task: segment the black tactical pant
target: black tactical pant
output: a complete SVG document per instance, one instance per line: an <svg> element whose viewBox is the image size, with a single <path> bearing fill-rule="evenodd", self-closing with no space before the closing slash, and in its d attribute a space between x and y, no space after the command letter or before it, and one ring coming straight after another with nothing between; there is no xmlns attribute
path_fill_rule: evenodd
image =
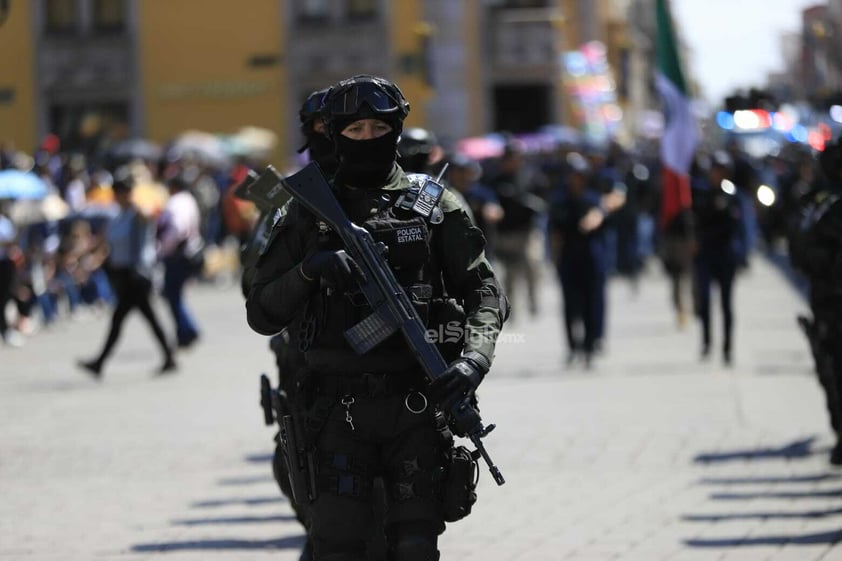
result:
<svg viewBox="0 0 842 561"><path fill-rule="evenodd" d="M703 349L709 349L711 342L711 290L713 282L719 284L723 326L723 335L722 346L724 355L729 358L732 348L732 338L734 319L732 300L734 282L736 275L736 263L726 259L697 258L694 271L696 283L698 315L702 323L702 343Z"/></svg>
<svg viewBox="0 0 842 561"><path fill-rule="evenodd" d="M319 422L322 426L314 438L318 468L318 497L309 505L310 533L316 561L361 561L367 558L367 544L374 532L385 532L389 561L438 561L437 537L444 529L438 492L441 481L446 447L436 425L433 410L428 406L417 413L410 412L406 400L417 412L426 401L420 394L403 391L376 396L363 394L316 394L317 410L328 411L327 418ZM384 528L373 528L377 523L373 512L377 497L372 491L375 478L382 478L387 501Z"/></svg>
<svg viewBox="0 0 842 561"><path fill-rule="evenodd" d="M284 413L293 413L292 409L297 403L297 381L304 364L302 353L297 350L297 341L291 341L287 332L283 332L270 338L270 348L275 356L278 373L278 388L285 394L288 410ZM299 522L306 528L308 524L307 504L298 504L293 500L288 470L284 461L279 440L279 435L276 435L276 446L272 463L273 475L282 493L289 501Z"/></svg>

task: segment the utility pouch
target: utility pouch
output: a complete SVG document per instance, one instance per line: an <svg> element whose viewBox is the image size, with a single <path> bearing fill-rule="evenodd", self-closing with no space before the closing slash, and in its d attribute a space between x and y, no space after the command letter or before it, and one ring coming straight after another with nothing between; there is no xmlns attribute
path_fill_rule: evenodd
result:
<svg viewBox="0 0 842 561"><path fill-rule="evenodd" d="M469 515L473 506L477 499L476 490L478 479L478 467L477 460L466 446L456 446L451 449L447 474L443 486L442 504L443 510L443 519L447 522L455 522Z"/></svg>
<svg viewBox="0 0 842 561"><path fill-rule="evenodd" d="M284 415L281 420L280 443L283 458L287 468L293 501L298 505L302 506L315 499L317 490L314 483L315 475L311 454L306 450L305 441L296 421L292 415Z"/></svg>

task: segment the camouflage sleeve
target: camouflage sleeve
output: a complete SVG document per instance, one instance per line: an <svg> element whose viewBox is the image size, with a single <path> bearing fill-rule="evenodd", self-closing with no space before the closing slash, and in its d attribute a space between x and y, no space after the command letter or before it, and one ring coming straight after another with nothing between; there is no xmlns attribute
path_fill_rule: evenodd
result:
<svg viewBox="0 0 842 561"><path fill-rule="evenodd" d="M433 248L441 264L445 285L449 294L460 300L466 313L465 352L478 352L491 363L493 358L496 341L507 313L507 303L490 264L484 254L485 240L480 230L475 227L456 199L445 196L441 204L444 215L444 221L439 225Z"/></svg>
<svg viewBox="0 0 842 561"><path fill-rule="evenodd" d="M315 245L316 240L315 227L295 212L289 212L275 225L264 250L256 262L251 288L246 301L247 320L252 329L261 334L270 335L278 332L289 324L304 307L318 287L318 283L308 281L301 275L299 266Z"/></svg>

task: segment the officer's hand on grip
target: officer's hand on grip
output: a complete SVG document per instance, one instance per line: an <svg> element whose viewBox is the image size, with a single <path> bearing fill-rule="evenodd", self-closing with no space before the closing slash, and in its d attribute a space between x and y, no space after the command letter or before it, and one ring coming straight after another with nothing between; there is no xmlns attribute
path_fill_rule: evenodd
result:
<svg viewBox="0 0 842 561"><path fill-rule="evenodd" d="M305 279L313 281L320 279L328 286L335 288L345 288L351 286L353 282L362 283L366 282L366 277L356 261L343 250L322 250L316 252L304 261L301 266L301 272Z"/></svg>
<svg viewBox="0 0 842 561"><path fill-rule="evenodd" d="M446 411L470 393L476 390L488 370L483 358L479 357L464 356L451 363L448 367L430 386L430 394L434 401L439 405L442 410Z"/></svg>

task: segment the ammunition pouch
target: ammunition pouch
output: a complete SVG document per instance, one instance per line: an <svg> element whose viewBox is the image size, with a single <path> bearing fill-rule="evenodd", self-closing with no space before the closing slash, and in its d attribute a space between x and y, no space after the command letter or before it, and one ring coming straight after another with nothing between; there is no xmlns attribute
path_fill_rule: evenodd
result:
<svg viewBox="0 0 842 561"><path fill-rule="evenodd" d="M476 490L479 472L477 459L469 449L462 445L451 448L442 489L442 515L445 522L454 522L462 519L469 515L473 506L477 499Z"/></svg>

